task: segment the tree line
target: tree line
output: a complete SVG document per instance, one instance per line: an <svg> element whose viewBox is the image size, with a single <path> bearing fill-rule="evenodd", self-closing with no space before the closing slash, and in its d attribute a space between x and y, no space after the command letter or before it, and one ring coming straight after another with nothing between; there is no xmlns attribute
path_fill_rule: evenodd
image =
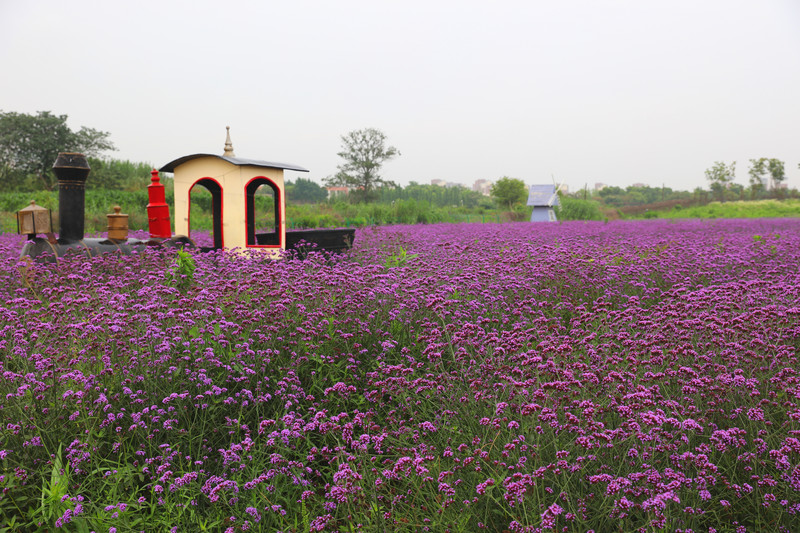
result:
<svg viewBox="0 0 800 533"><path fill-rule="evenodd" d="M717 200L722 201L729 199L758 199L772 197L783 198L786 194L784 183L786 178L785 169L785 163L779 159L762 157L757 159L750 159L747 173L749 178L748 187L735 183L736 173L736 161L729 163L718 161L704 172L712 193Z"/></svg>
<svg viewBox="0 0 800 533"><path fill-rule="evenodd" d="M51 167L60 151L73 151L87 154L93 176L87 183L87 188L128 191L141 190L149 184L151 165L147 163L124 161L106 157L106 153L116 150L109 133L86 127L73 130L67 124L67 116L41 111L34 115L0 111L0 191L53 190L57 184ZM483 210L499 207L511 212L524 210L527 197L527 186L522 180L505 176L495 181L489 198L464 186L444 187L413 182L403 187L383 178L381 172L384 164L401 155L397 148L388 144L387 136L376 128L364 128L341 135L340 163L335 174L323 180L327 187L344 186L350 191L345 198L346 202L391 204L411 200L433 207L454 207ZM723 201L727 199L756 199L784 195L785 165L783 161L773 158L750 159L748 187L735 183L736 163L715 162L704 174L709 184L711 198ZM676 201L695 202L708 200L708 194L698 186L693 192L673 190L667 187L634 186L626 187L610 186L591 193L585 190L561 196L573 200L594 201L607 208L615 208ZM286 180L286 197L289 202L308 204L343 201L341 197L330 199L326 188L309 179ZM165 185L170 186L170 180L164 179ZM568 199L567 204L579 206Z"/></svg>
<svg viewBox="0 0 800 533"><path fill-rule="evenodd" d="M0 112L0 191L9 192L18 191L55 190L56 180L51 167L59 152L68 151L84 153L87 157L92 170L91 179L86 182L87 189L134 191L141 190L149 184L152 164L102 157L107 153L116 150L109 133L86 127L72 130L67 123L68 115L55 115L47 110L33 115L11 112ZM385 134L373 127L351 132L341 137L342 148L338 155L343 159L336 174L324 180L327 186L346 186L350 191L346 201L392 203L401 200L413 200L437 207L457 206L492 208L491 202L479 193L464 187L441 187L413 182L402 188L382 177L380 173L383 164L401 154L396 148L387 145ZM304 178L285 181L287 201L303 204L324 202L328 200L328 190L312 180ZM165 178L164 182L169 188L170 180Z"/></svg>

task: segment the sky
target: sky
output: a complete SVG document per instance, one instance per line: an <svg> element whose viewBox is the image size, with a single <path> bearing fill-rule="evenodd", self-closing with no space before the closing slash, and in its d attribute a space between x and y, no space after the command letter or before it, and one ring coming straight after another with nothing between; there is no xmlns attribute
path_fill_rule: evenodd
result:
<svg viewBox="0 0 800 533"><path fill-rule="evenodd" d="M193 153L222 153L228 125L237 157L295 164L311 170L308 174L287 172L286 178L305 177L320 183L338 170L342 134L362 128L379 128L402 154L384 165L381 175L402 185L439 179L471 186L475 180L510 176L530 184L558 182L574 190L601 183L623 187L638 183L681 190L708 187L704 171L718 161L737 162L737 182L747 185L750 158L778 158L786 163L788 186L800 188L800 103L800 0L483 0L302 0L284 1L136 0L0 0L0 111L34 114L40 110L67 116L73 130L84 126L107 132L118 149L107 156L159 166Z"/></svg>

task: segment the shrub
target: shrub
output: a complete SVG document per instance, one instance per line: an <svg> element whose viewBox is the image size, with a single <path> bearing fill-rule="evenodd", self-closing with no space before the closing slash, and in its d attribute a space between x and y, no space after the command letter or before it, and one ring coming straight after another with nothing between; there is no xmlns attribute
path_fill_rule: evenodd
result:
<svg viewBox="0 0 800 533"><path fill-rule="evenodd" d="M575 198L565 195L560 195L559 200L560 204L557 208L557 215L559 219L564 221L573 220L602 220L604 217L597 202L590 200L584 200Z"/></svg>

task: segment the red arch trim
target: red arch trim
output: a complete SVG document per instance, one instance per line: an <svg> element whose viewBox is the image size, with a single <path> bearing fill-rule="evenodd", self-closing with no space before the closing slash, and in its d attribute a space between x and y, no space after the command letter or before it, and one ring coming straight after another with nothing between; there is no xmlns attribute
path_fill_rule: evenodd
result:
<svg viewBox="0 0 800 533"><path fill-rule="evenodd" d="M223 187L216 179L209 177L204 177L196 180L190 187L187 194L187 217L188 233L187 237L191 238L191 193L194 187L199 184L203 186L212 193L213 197L214 192L201 182L208 181L212 182L219 188L219 219L218 224L212 224L219 227L219 235L220 247L224 248L224 237L223 224L224 218L223 214L224 200ZM216 230L214 233L214 239L216 242ZM212 217L214 216L213 209L212 210Z"/></svg>
<svg viewBox="0 0 800 533"><path fill-rule="evenodd" d="M271 179L265 176L256 176L248 181L245 185L245 193L244 197L245 205L245 228L246 232L245 239L245 244L246 248L250 248L285 249L285 230L283 220L284 212L283 214L284 206L282 193L280 187ZM275 196L275 200L277 208L277 215L276 223L279 236L279 245L268 245L248 244L247 223L255 214L251 212L247 200L247 191L251 184L258 181L271 186Z"/></svg>

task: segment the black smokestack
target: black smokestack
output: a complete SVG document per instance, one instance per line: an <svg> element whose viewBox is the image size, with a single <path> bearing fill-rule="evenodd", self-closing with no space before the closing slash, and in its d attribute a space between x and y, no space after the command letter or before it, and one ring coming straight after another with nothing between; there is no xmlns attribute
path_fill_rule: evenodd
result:
<svg viewBox="0 0 800 533"><path fill-rule="evenodd" d="M85 202L85 185L90 169L87 159L83 154L77 153L61 152L58 156L53 166L54 172L58 180L59 194L59 242L64 243L79 241L83 239L84 235Z"/></svg>

